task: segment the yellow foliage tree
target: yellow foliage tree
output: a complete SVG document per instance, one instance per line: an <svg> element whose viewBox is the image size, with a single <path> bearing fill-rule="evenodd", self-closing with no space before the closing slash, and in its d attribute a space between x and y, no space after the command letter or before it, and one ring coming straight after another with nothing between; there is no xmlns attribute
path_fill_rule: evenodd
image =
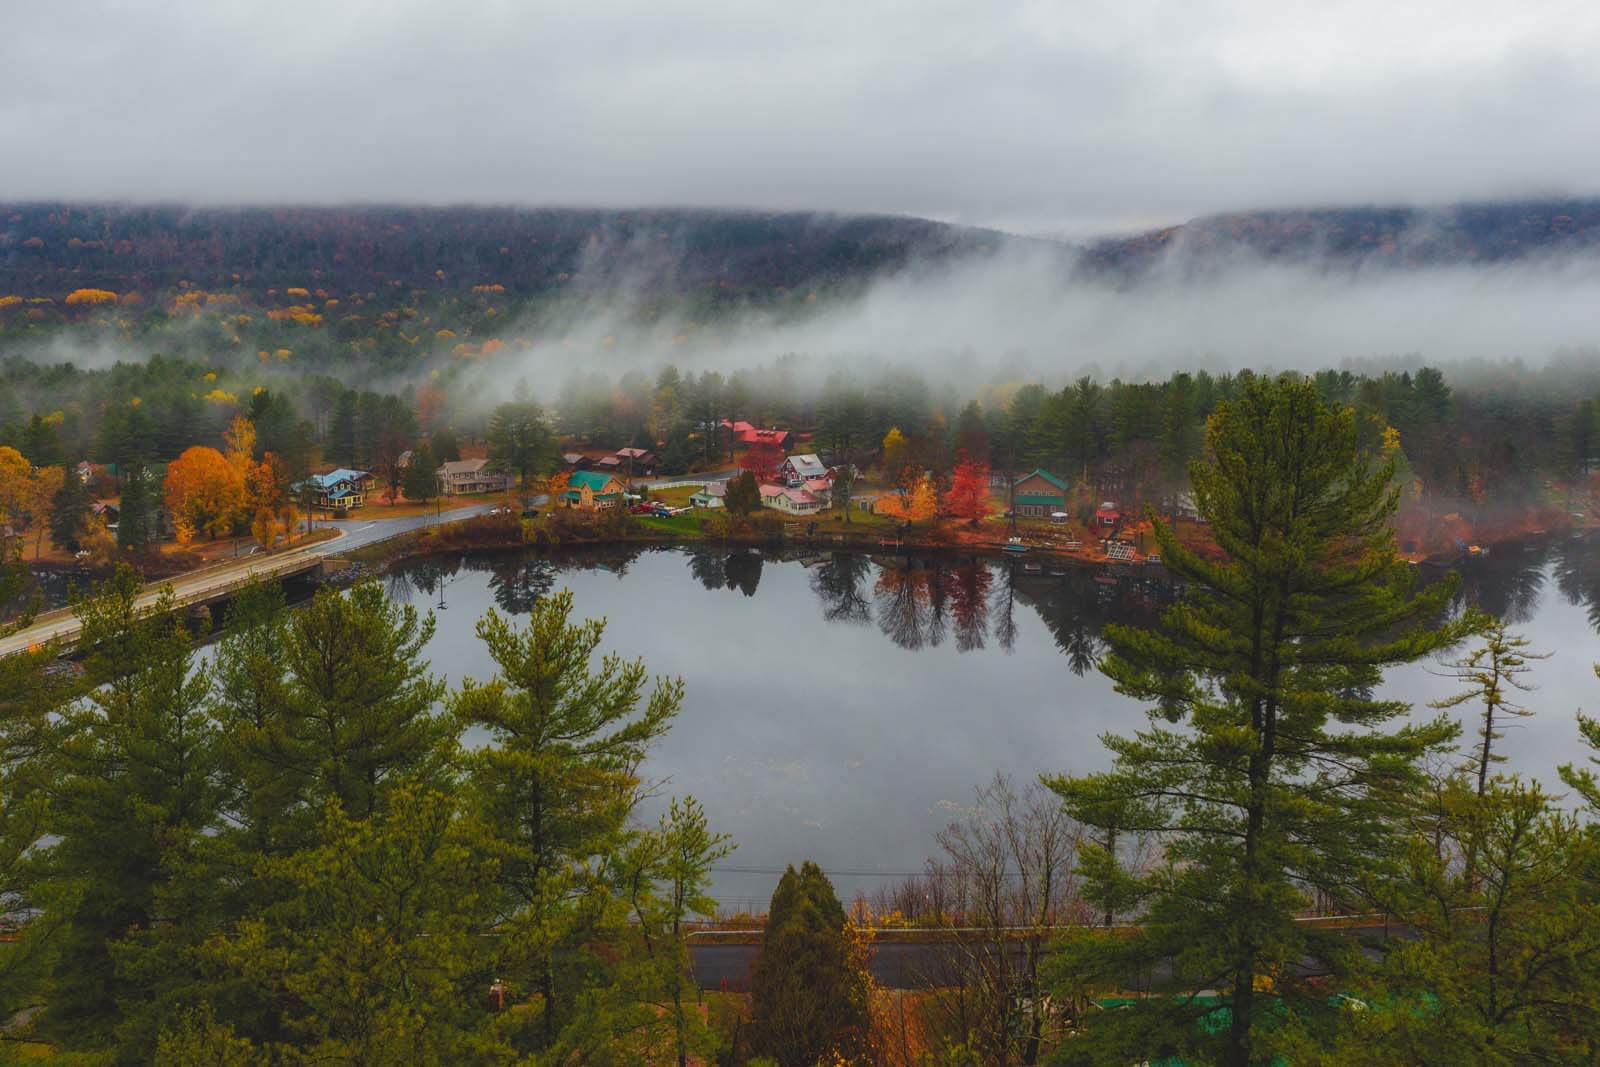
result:
<svg viewBox="0 0 1600 1067"><path fill-rule="evenodd" d="M910 496L908 520L912 522L922 522L930 520L936 516L938 508L938 492L931 473L926 471L916 483Z"/></svg>
<svg viewBox="0 0 1600 1067"><path fill-rule="evenodd" d="M15 549L20 543L19 528L24 517L30 510L34 494L33 467L18 450L9 446L0 446L0 561L9 560L21 553Z"/></svg>
<svg viewBox="0 0 1600 1067"><path fill-rule="evenodd" d="M75 290L68 295L65 300L66 305L77 307L89 307L118 302L118 294L112 291L90 288L81 288Z"/></svg>
<svg viewBox="0 0 1600 1067"><path fill-rule="evenodd" d="M35 553L36 560L42 555L42 546L48 531L48 516L54 500L65 482L66 470L61 466L34 468L30 482L30 491L27 503L27 518L36 536Z"/></svg>
<svg viewBox="0 0 1600 1067"><path fill-rule="evenodd" d="M117 552L116 540L107 527L105 522L99 515L89 517L80 540L81 549L89 553L90 561L99 566L105 566L113 561Z"/></svg>
<svg viewBox="0 0 1600 1067"><path fill-rule="evenodd" d="M235 415L224 434L227 461L238 470L242 478L253 461L256 441L256 432L252 422L243 415Z"/></svg>
<svg viewBox="0 0 1600 1067"><path fill-rule="evenodd" d="M893 476L897 476L906 465L909 453L907 439L897 426L887 432L882 441L882 468Z"/></svg>
<svg viewBox="0 0 1600 1067"><path fill-rule="evenodd" d="M264 507L256 511L251 529L254 539L265 549L270 550L277 542L280 530L278 520L271 510Z"/></svg>

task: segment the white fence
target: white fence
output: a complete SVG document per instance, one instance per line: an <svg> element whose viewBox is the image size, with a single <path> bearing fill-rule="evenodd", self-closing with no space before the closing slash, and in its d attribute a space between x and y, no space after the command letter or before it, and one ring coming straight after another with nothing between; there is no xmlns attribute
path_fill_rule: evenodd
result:
<svg viewBox="0 0 1600 1067"><path fill-rule="evenodd" d="M652 491L656 490L689 487L701 488L709 483L708 479L690 479L670 481L650 482L644 484ZM727 479L714 479L709 481L722 481Z"/></svg>

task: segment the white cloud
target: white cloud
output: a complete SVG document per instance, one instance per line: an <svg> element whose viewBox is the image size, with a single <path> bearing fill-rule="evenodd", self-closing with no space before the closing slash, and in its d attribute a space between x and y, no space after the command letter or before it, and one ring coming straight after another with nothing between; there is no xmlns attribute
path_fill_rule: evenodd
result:
<svg viewBox="0 0 1600 1067"><path fill-rule="evenodd" d="M1047 231L1115 228L1233 208L1350 201L1425 202L1531 192L1594 192L1600 149L1594 118L1600 97L1600 5L1573 1L1512 7L1482 0L1397 5L1373 0L1318 5L1236 0L1094 3L820 2L807 5L699 0L598 0L587 4L381 2L133 5L66 0L13 12L0 39L0 197L171 197L215 202L398 200L794 207L897 212Z"/></svg>

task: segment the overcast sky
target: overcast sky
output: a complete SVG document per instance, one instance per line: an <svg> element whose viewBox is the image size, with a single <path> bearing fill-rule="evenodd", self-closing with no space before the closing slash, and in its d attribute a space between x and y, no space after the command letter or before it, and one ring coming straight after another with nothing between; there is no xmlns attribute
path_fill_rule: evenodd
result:
<svg viewBox="0 0 1600 1067"><path fill-rule="evenodd" d="M1220 210L1376 201L1424 203L1512 195L1600 193L1600 3L1595 0L1322 0L1109 0L1103 3L946 0L563 0L372 0L77 2L16 2L0 31L0 198L173 198L211 202L409 201L699 205L899 212L1038 233L1077 234L1158 225Z"/></svg>

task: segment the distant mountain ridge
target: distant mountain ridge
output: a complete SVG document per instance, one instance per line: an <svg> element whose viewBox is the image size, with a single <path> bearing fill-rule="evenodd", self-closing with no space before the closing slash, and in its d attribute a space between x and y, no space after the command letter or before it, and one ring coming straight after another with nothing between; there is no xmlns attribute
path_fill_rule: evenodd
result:
<svg viewBox="0 0 1600 1067"><path fill-rule="evenodd" d="M1298 261L1329 269L1381 266L1402 269L1497 263L1600 249L1600 198L1482 202L1434 208L1374 207L1255 211L1210 216L1141 234L1071 245L911 217L709 210L363 206L349 207L201 208L167 205L40 203L0 204L0 295L56 297L80 287L133 291L315 288L338 293L501 286L522 295L619 289L650 296L746 301L855 285L906 267L1014 247L1059 250L1063 268L1075 259L1080 275L1136 280L1159 266L1192 272L1220 269L1244 255L1270 261Z"/></svg>
<svg viewBox="0 0 1600 1067"><path fill-rule="evenodd" d="M1084 250L1083 266L1092 271L1137 276L1162 263L1197 269L1224 265L1242 253L1270 261L1296 260L1329 267L1386 266L1405 269L1497 263L1600 249L1600 198L1480 202L1430 208L1370 207L1251 211L1210 216L1128 237L1091 242Z"/></svg>
<svg viewBox="0 0 1600 1067"><path fill-rule="evenodd" d="M0 293L48 296L82 286L119 290L171 289L184 282L205 289L311 286L333 291L358 291L390 286L437 289L499 284L511 292L534 293L566 286L762 294L867 277L918 260L994 248L1010 239L1001 234L908 217L667 209L628 210L472 207L351 207L199 208L165 205L36 203L0 205Z"/></svg>

